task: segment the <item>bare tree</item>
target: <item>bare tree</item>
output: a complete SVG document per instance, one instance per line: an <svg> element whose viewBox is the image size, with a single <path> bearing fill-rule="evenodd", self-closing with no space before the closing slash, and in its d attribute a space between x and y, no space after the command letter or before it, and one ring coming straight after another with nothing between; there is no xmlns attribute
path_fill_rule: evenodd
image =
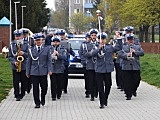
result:
<svg viewBox="0 0 160 120"><path fill-rule="evenodd" d="M69 25L69 0L57 0L55 6L56 11L54 13L53 11L53 15L54 25L55 25L59 28L62 28L67 30Z"/></svg>

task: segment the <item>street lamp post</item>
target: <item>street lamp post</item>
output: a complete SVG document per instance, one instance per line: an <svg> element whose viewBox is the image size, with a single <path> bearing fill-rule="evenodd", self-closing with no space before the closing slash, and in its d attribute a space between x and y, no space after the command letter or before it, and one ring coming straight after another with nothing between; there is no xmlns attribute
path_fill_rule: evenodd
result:
<svg viewBox="0 0 160 120"><path fill-rule="evenodd" d="M12 36L12 30L11 23L12 19L11 21L12 17L11 10L12 9L11 4L11 0L10 1L10 42L11 44Z"/></svg>
<svg viewBox="0 0 160 120"><path fill-rule="evenodd" d="M21 2L19 1L13 3L15 3L15 17L16 29L17 31L17 11L16 4Z"/></svg>
<svg viewBox="0 0 160 120"><path fill-rule="evenodd" d="M21 6L22 8L22 29L23 27L23 23L24 25L23 18L23 8L27 6Z"/></svg>

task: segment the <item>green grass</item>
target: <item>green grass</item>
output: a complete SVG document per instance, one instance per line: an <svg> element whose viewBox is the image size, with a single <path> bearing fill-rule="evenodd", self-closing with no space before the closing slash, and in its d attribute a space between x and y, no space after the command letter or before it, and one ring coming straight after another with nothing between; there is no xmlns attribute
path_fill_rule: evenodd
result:
<svg viewBox="0 0 160 120"><path fill-rule="evenodd" d="M160 54L145 54L145 56L141 57L140 62L141 60L141 74L142 80L152 85L156 86L160 88Z"/></svg>
<svg viewBox="0 0 160 120"><path fill-rule="evenodd" d="M4 99L5 99L9 92L12 87L13 87L12 82L12 73L9 60L6 58L4 58L1 54L0 57L0 102Z"/></svg>

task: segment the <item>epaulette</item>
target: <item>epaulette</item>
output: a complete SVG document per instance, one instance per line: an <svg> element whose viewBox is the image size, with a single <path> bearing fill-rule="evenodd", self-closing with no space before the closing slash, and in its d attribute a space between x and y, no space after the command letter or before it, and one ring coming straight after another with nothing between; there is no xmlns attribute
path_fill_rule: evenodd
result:
<svg viewBox="0 0 160 120"><path fill-rule="evenodd" d="M18 44L14 41L13 41L9 44Z"/></svg>
<svg viewBox="0 0 160 120"><path fill-rule="evenodd" d="M64 47L60 47L60 49L66 49Z"/></svg>
<svg viewBox="0 0 160 120"><path fill-rule="evenodd" d="M61 45L61 48L65 48L65 45Z"/></svg>

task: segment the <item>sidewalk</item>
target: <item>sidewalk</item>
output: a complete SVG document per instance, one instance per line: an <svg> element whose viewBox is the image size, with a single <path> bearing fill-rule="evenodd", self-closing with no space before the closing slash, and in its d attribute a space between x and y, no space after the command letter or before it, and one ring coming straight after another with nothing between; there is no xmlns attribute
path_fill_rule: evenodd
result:
<svg viewBox="0 0 160 120"><path fill-rule="evenodd" d="M84 86L84 80L82 79L69 79L69 83L68 94L62 94L62 96L60 100L52 101L51 98L50 91L50 87L49 87L47 96L46 97L46 105L43 107L42 105L40 109L35 109L34 107L33 96L32 91L30 94L26 94L26 96L20 101L15 101L15 99L13 93L13 88L7 98L8 99L3 100L1 104L0 105L0 120L159 120L160 118L160 89L158 89L143 82L142 81L138 90L137 97L132 97L132 100L128 101L124 99L126 99L124 94L120 90L116 88L115 80L113 77L113 83L111 91L108 102L108 106L103 109L99 109L99 100L95 98L95 101L91 101L89 100L91 99L83 97L85 96L84 91L85 93Z"/></svg>

